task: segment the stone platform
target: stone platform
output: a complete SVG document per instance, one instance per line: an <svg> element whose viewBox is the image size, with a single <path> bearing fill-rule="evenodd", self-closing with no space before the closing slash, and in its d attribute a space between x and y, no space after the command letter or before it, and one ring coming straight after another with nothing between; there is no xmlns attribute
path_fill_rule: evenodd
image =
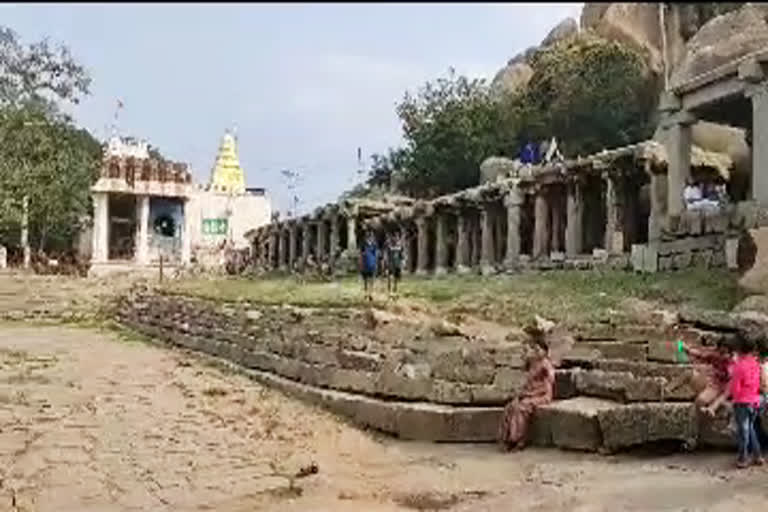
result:
<svg viewBox="0 0 768 512"><path fill-rule="evenodd" d="M446 442L495 442L504 404L518 392L524 377L519 347L514 344L469 343L451 338L430 339L421 332L413 333L413 339L390 340L398 332L394 326L371 329L362 328L354 310L303 310L291 307L257 307L239 304L215 304L199 299L145 293L118 301L114 308L119 322L160 342L202 353L265 384L343 416L356 423L406 439ZM557 372L556 401L538 411L531 429L531 443L571 450L614 452L648 443L671 441L691 447L703 444L726 446L731 436L721 418L714 422L697 414L692 402L695 393L686 385L670 388L670 382L682 380L694 369L690 365L660 362L669 357L664 350L650 348L661 341L634 337L580 341Z"/></svg>

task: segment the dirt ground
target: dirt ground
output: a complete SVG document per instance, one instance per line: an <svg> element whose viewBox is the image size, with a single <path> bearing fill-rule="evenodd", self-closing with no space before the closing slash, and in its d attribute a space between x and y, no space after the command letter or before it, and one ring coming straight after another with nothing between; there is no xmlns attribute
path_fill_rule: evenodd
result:
<svg viewBox="0 0 768 512"><path fill-rule="evenodd" d="M270 510L279 511L524 510L548 511L681 510L762 510L768 497L767 472L756 468L738 473L730 468L732 454L606 457L532 449L519 454L501 454L492 445L441 445L398 441L357 429L320 410L305 405L240 376L223 372L190 355L120 338L111 332L5 323L0 330L0 511L241 511ZM315 462L320 471L292 482L286 477Z"/></svg>

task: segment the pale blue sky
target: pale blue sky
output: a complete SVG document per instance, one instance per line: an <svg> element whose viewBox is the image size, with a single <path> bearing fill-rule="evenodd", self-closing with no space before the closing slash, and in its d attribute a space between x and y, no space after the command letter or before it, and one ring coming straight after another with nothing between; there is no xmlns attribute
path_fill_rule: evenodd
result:
<svg viewBox="0 0 768 512"><path fill-rule="evenodd" d="M579 17L582 3L538 4L385 4L218 4L0 4L0 23L18 31L24 43L47 36L67 44L93 76L92 95L73 111L78 122L102 139L114 113L117 97L126 103L118 121L122 134L147 138L169 158L190 163L198 180L207 182L221 136L226 128L237 125L241 161L248 185L266 187L276 209L284 210L289 200L281 169L297 169L303 177L299 190L304 210L332 200L357 182L356 148L361 146L364 158L401 142L399 123L393 107L407 89L415 90L427 80L435 79L453 65L458 73L489 78L514 54L540 41L554 25L567 16Z"/></svg>

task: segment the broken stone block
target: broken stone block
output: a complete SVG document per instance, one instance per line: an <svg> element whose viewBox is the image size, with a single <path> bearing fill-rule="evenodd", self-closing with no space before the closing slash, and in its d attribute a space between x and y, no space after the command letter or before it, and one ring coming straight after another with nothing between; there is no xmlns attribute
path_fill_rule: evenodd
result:
<svg viewBox="0 0 768 512"><path fill-rule="evenodd" d="M587 371L574 371L573 378L577 392L581 395L605 398L621 402L654 401L663 400L663 391L666 380L658 377L637 377L628 372L607 372L599 370L591 370Z"/></svg>
<svg viewBox="0 0 768 512"><path fill-rule="evenodd" d="M428 372L418 368L414 365L407 364L394 371L388 368L384 369L377 375L374 386L377 394L396 397L408 400L427 400L431 393L433 381L429 376Z"/></svg>
<svg viewBox="0 0 768 512"><path fill-rule="evenodd" d="M513 393L519 391L522 387L525 381L526 375L524 371L519 369L509 368L502 367L496 370L493 380L493 386L499 389Z"/></svg>
<svg viewBox="0 0 768 512"><path fill-rule="evenodd" d="M436 379L432 383L429 401L437 403L448 404L467 404L472 403L472 393L469 385L462 383L453 382Z"/></svg>
<svg viewBox="0 0 768 512"><path fill-rule="evenodd" d="M699 410L696 411L698 428L699 429L698 442L701 445L716 448L732 449L736 447L735 433L731 424L732 414L732 410L731 406L727 404L719 408L715 417L713 418Z"/></svg>
<svg viewBox="0 0 768 512"><path fill-rule="evenodd" d="M433 366L433 375L441 379L476 384L490 384L495 376L495 364L489 353L482 351L469 351L465 349L457 349L440 353L435 358Z"/></svg>
<svg viewBox="0 0 768 512"><path fill-rule="evenodd" d="M643 403L625 405L620 407L606 408L597 413L599 424L603 440L603 447L608 453L652 442L666 440L675 440L695 445L698 434L698 427L695 406L689 403Z"/></svg>
<svg viewBox="0 0 768 512"><path fill-rule="evenodd" d="M371 353L360 351L346 350L342 349L337 354L337 358L339 363L342 367L354 370L377 371L382 368L382 361L379 354Z"/></svg>
<svg viewBox="0 0 768 512"><path fill-rule="evenodd" d="M555 375L555 380L554 397L559 400L572 398L578 396L578 392L576 387L574 375L580 369L576 369L572 370L556 370Z"/></svg>
<svg viewBox="0 0 768 512"><path fill-rule="evenodd" d="M334 368L330 373L328 386L335 389L371 395L375 394L376 390L375 386L376 380L376 374L370 372L339 368Z"/></svg>

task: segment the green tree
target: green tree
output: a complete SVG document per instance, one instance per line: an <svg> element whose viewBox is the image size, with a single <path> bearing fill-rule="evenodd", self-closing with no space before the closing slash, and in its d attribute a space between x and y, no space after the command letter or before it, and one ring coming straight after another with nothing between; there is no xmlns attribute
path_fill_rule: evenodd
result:
<svg viewBox="0 0 768 512"><path fill-rule="evenodd" d="M525 91L519 97L508 100L507 117L516 119L521 129L521 136L539 140L555 136L560 141L566 155L585 155L607 148L617 147L646 139L652 134L651 121L655 103L657 87L641 56L632 49L618 42L606 40L591 34L582 34L541 49L533 56L531 63L534 73Z"/></svg>
<svg viewBox="0 0 768 512"><path fill-rule="evenodd" d="M22 216L23 198L28 198L30 227L38 233L38 246L43 246L51 237L53 226L60 228L88 210L89 193L88 186L93 181L95 170L93 159L94 150L100 146L88 134L76 129L68 117L58 109L61 102L77 104L82 96L88 93L90 79L84 68L73 59L67 47L63 45L52 45L47 39L24 46L20 43L17 35L8 28L0 27L0 214L5 232L15 231ZM88 177L87 183L82 179Z"/></svg>
<svg viewBox="0 0 768 512"><path fill-rule="evenodd" d="M407 162L407 167L398 170L399 189L410 195L420 197L433 197L477 185L479 181L479 165L484 158L493 155L505 155L510 150L508 131L501 125L505 117L491 96L485 80L457 76L453 69L449 69L448 75L426 83L415 96L406 91L403 99L397 106L397 113L401 120L406 143L403 154L398 155L398 161Z"/></svg>

